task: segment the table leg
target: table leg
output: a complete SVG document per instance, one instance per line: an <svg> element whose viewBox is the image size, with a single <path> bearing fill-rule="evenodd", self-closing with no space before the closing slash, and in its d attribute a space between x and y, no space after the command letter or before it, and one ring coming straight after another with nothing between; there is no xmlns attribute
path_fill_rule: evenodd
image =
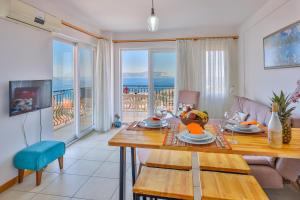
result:
<svg viewBox="0 0 300 200"><path fill-rule="evenodd" d="M134 186L136 179L136 149L133 147L131 147L131 166L132 170L131 168L132 172L132 186ZM133 199L135 200L137 199L135 194L133 194Z"/></svg>
<svg viewBox="0 0 300 200"><path fill-rule="evenodd" d="M119 186L119 200L125 200L126 198L126 147L120 147L120 169Z"/></svg>

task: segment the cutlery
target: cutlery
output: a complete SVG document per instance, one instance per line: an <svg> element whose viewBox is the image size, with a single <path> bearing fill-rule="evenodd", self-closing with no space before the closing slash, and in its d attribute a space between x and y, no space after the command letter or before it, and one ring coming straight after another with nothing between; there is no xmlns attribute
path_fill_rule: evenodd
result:
<svg viewBox="0 0 300 200"><path fill-rule="evenodd" d="M138 126L139 122L140 121L136 122L136 124L132 127L135 128Z"/></svg>
<svg viewBox="0 0 300 200"><path fill-rule="evenodd" d="M216 138L219 142L220 143L222 148L225 148L225 146L221 138L219 137L221 136L216 136Z"/></svg>
<svg viewBox="0 0 300 200"><path fill-rule="evenodd" d="M218 139L215 140L216 142L217 147L221 147L221 145Z"/></svg>

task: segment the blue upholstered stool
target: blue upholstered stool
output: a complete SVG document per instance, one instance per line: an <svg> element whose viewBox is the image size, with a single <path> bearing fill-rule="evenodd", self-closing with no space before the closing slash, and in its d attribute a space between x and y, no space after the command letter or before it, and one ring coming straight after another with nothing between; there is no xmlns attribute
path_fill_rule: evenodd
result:
<svg viewBox="0 0 300 200"><path fill-rule="evenodd" d="M20 184L23 180L24 174L24 170L29 170L36 171L36 185L40 185L42 176L42 172L45 167L50 163L58 158L60 169L64 168L63 167L63 156L65 152L65 144L64 142L54 141L41 141L25 148L17 153L15 156L13 161L14 165L18 170L18 176L19 182Z"/></svg>

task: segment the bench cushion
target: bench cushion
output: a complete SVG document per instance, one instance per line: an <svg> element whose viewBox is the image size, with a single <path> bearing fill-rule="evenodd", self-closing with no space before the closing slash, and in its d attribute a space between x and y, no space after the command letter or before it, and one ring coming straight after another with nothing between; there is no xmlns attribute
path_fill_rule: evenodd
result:
<svg viewBox="0 0 300 200"><path fill-rule="evenodd" d="M249 165L262 165L269 166L274 168L275 166L276 159L275 157L263 156L255 156L249 155L245 155L243 156L246 161Z"/></svg>
<svg viewBox="0 0 300 200"><path fill-rule="evenodd" d="M45 167L51 162L58 158L63 156L65 152L65 144L64 142L54 141L42 141L31 145L24 149L18 152L15 156L13 161L14 165L17 169L26 169L36 171L38 171Z"/></svg>

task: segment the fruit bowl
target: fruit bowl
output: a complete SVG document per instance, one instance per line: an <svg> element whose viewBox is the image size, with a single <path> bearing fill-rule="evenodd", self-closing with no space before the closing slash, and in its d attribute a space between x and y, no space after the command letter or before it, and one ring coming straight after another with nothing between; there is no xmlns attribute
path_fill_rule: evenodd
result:
<svg viewBox="0 0 300 200"><path fill-rule="evenodd" d="M180 118L183 124L187 125L186 126L192 123L194 123L199 124L204 130L205 123L206 125L209 119L208 113L205 111L201 111L193 109L191 109L186 111L185 111L180 114Z"/></svg>

